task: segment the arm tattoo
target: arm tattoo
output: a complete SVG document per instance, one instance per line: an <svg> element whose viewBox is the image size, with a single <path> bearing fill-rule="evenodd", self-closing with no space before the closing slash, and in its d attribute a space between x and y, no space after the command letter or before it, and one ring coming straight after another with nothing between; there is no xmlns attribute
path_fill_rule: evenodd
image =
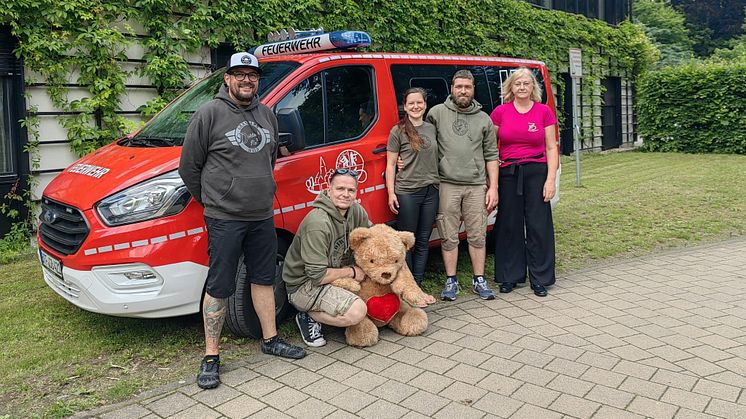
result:
<svg viewBox="0 0 746 419"><path fill-rule="evenodd" d="M226 306L227 299L218 299L206 295L203 304L203 316L205 324L205 333L207 338L211 338L217 340L219 340L225 318Z"/></svg>

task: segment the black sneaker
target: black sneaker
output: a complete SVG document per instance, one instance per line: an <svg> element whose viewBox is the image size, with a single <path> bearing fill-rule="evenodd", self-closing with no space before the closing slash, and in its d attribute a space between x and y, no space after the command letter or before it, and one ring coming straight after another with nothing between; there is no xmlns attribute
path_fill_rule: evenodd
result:
<svg viewBox="0 0 746 419"><path fill-rule="evenodd" d="M201 362L200 369L197 379L197 385L203 389L211 389L216 388L220 383L219 372L220 360L213 357L204 357Z"/></svg>
<svg viewBox="0 0 746 419"><path fill-rule="evenodd" d="M325 345L326 341L321 331L321 325L310 317L306 312L298 312L295 317L296 323L300 331L302 338L306 345L313 347L320 347Z"/></svg>
<svg viewBox="0 0 746 419"><path fill-rule="evenodd" d="M300 359L306 356L306 352L303 348L288 343L277 335L267 341L262 339L261 344L262 353L274 355L286 358L296 359Z"/></svg>

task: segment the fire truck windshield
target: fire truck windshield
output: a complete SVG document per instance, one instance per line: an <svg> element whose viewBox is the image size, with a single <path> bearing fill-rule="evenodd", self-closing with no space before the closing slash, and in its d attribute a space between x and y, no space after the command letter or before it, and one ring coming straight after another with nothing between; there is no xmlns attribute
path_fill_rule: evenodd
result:
<svg viewBox="0 0 746 419"><path fill-rule="evenodd" d="M152 119L134 136L120 142L121 146L142 147L165 147L182 145L190 119L196 110L214 97L223 82L224 69L220 69L191 88ZM257 94L261 99L295 69L300 65L296 62L290 61L277 61L261 63L262 73Z"/></svg>

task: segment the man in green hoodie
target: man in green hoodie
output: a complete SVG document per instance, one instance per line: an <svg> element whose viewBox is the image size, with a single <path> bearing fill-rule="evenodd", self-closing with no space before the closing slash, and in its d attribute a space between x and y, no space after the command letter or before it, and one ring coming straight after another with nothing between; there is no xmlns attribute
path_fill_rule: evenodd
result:
<svg viewBox="0 0 746 419"><path fill-rule="evenodd" d="M349 232L358 227L368 227L370 223L367 213L356 201L358 172L348 169L334 169L329 180L329 188L318 195L313 204L313 208L302 221L285 258L283 273L289 300L299 311L296 321L304 341L307 345L315 347L323 346L326 342L321 331L321 323L339 327L345 327L359 323L367 314L366 304L355 293L330 285L332 281L342 278L352 278L361 282L365 276L361 268L355 266L348 240Z"/></svg>
<svg viewBox="0 0 746 419"><path fill-rule="evenodd" d="M443 104L435 105L426 117L437 129L440 187L439 193L440 203L436 221L441 239L441 247L447 278L441 298L448 301L454 301L459 290L456 274L460 223L464 220L473 272L473 291L483 299L490 300L495 298L495 294L487 285L484 275L484 269L486 253L485 240L488 214L497 206L498 192L498 155L494 125L479 103L474 100L474 78L470 70L459 70L454 74L450 94Z"/></svg>

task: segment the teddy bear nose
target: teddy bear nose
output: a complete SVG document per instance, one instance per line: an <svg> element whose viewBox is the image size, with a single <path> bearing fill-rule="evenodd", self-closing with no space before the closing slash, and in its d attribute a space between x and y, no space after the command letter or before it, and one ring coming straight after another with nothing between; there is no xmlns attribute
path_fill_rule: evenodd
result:
<svg viewBox="0 0 746 419"><path fill-rule="evenodd" d="M391 273L385 272L381 274L382 278L386 279L390 279L391 275Z"/></svg>

